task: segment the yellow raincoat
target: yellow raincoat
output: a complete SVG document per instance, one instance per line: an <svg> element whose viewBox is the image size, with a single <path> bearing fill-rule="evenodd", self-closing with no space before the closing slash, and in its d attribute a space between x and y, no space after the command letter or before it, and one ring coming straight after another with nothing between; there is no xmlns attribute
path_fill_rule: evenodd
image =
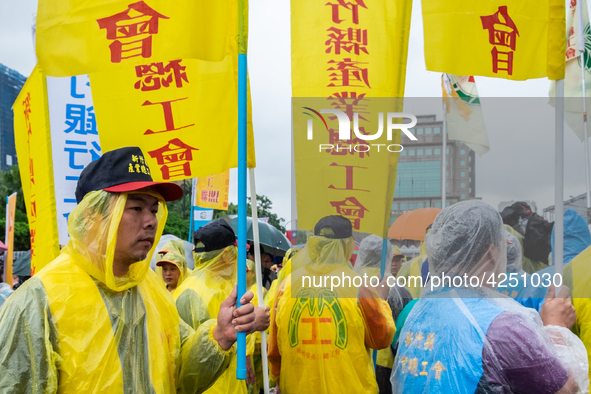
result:
<svg viewBox="0 0 591 394"><path fill-rule="evenodd" d="M420 251L418 256L408 262L403 264L399 272L398 271L397 277L406 277L406 287L410 292L414 299L419 298L422 290L421 275L421 268L424 262L427 258L427 253L426 249L425 242L421 242Z"/></svg>
<svg viewBox="0 0 591 394"><path fill-rule="evenodd" d="M379 349L389 346L393 339L395 329L388 303L378 298L357 298L357 288L325 288L303 287L299 289L292 287L304 275L347 275L353 278L358 276L347 263L354 248L353 238L333 239L322 236L311 236L308 240L307 247L292 260L292 272L280 285L272 315L269 349L269 360L271 364L271 379L279 381L282 393L374 393L378 391L370 348Z"/></svg>
<svg viewBox="0 0 591 394"><path fill-rule="evenodd" d="M195 253L195 268L190 276L186 278L182 285L177 288L173 295L180 318L196 330L205 322L216 318L221 304L231 292L237 280L237 248L233 244L223 249L205 252ZM228 369L207 392L224 394L247 393L246 383L236 379L236 357L232 357L231 363ZM247 343L247 355L251 354L254 346L250 341L253 335L249 335Z"/></svg>
<svg viewBox="0 0 591 394"><path fill-rule="evenodd" d="M68 226L70 241L58 257L27 282L9 298L0 313L0 393L177 393L200 393L210 386L229 364L232 351L224 352L213 338L214 320L208 321L196 331L180 321L171 297L158 283L157 276L148 268L152 250L146 259L132 265L124 277L114 277L113 260L118 228L129 193L115 194L96 190L87 195L69 216ZM160 200L156 241L160 237L167 215L166 206L157 192L147 192Z"/></svg>
<svg viewBox="0 0 591 394"><path fill-rule="evenodd" d="M157 262L163 261L168 261L176 265L180 272L177 284L177 288L171 292L173 294L187 277L193 272L188 268L186 260L184 256L184 250L183 243L176 240L171 241L167 242L158 254L160 256L156 258ZM156 266L156 274L162 279L162 266ZM166 289L166 283L162 280L162 281Z"/></svg>
<svg viewBox="0 0 591 394"><path fill-rule="evenodd" d="M591 245L578 255L570 262L564 266L563 276L565 286L569 286L572 290L572 299L576 312L576 321L573 330L579 337L585 346L590 364L591 366ZM591 381L591 371L589 371L589 378Z"/></svg>

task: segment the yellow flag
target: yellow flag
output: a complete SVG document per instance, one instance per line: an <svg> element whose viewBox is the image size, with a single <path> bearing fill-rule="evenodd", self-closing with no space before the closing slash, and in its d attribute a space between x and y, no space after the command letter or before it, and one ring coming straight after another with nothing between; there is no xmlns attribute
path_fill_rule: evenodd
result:
<svg viewBox="0 0 591 394"><path fill-rule="evenodd" d="M73 76L111 69L145 64L157 60L183 58L195 58L221 62L226 55L237 53L238 19L238 1L188 1L145 0L136 2L125 0L96 1L66 0L40 0L38 6L36 38L38 62L47 76Z"/></svg>
<svg viewBox="0 0 591 394"><path fill-rule="evenodd" d="M228 210L229 180L229 170L227 170L222 173L197 178L196 189L196 198L194 204L199 207L223 210Z"/></svg>
<svg viewBox="0 0 591 394"><path fill-rule="evenodd" d="M565 2L561 0L501 0L485 1L461 0L423 0L422 5L425 45L425 59L428 70L458 75L474 75L519 80L548 77L553 80L564 79L565 65L564 54L566 49L565 34Z"/></svg>
<svg viewBox="0 0 591 394"><path fill-rule="evenodd" d="M6 208L6 235L5 240L7 249L4 267L4 278L5 282L10 284L11 288L13 287L12 272L14 248L14 228L16 208L17 193L16 192L7 197Z"/></svg>
<svg viewBox="0 0 591 394"><path fill-rule="evenodd" d="M39 68L36 66L13 105L14 117L15 142L19 164L23 191L29 222L31 241L31 270L33 275L59 255L59 241L57 225L55 194L54 189L51 140L48 115L46 81Z"/></svg>
<svg viewBox="0 0 591 394"><path fill-rule="evenodd" d="M412 2L379 0L370 2L366 0L318 2L310 0L292 1L292 79L293 99L292 103L298 224L300 229L313 229L320 218L329 215L341 215L351 220L354 230L386 237L393 198L399 147L401 135L399 130L386 131L384 126L395 118L387 115L402 112L402 101L395 98L404 96L404 87ZM383 127L380 135L375 134L381 121Z"/></svg>
<svg viewBox="0 0 591 394"><path fill-rule="evenodd" d="M103 152L126 146L140 146L151 170L153 179L157 181L170 181L216 174L237 166L237 101L237 64L234 56L226 56L222 62L213 62L191 59L179 59L153 63L89 75L101 145ZM255 167L254 143L249 109L248 135L248 166Z"/></svg>

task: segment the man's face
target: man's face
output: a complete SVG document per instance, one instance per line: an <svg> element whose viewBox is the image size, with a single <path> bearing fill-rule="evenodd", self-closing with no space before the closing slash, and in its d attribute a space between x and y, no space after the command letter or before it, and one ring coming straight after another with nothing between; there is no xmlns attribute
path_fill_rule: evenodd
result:
<svg viewBox="0 0 591 394"><path fill-rule="evenodd" d="M158 211L158 199L150 195L141 193L139 194L129 194L119 226L115 251L115 260L122 264L130 265L134 263L145 259L155 240L158 223L156 215Z"/></svg>
<svg viewBox="0 0 591 394"><path fill-rule="evenodd" d="M264 268L271 268L273 264L273 259L268 255L263 255L261 259L261 263Z"/></svg>
<svg viewBox="0 0 591 394"><path fill-rule="evenodd" d="M162 274L164 282L165 282L170 290L176 289L180 275L180 271L176 265L169 263L162 263Z"/></svg>
<svg viewBox="0 0 591 394"><path fill-rule="evenodd" d="M403 256L401 255L397 255L392 258L391 267L391 274L394 276L396 276L400 269L401 268Z"/></svg>

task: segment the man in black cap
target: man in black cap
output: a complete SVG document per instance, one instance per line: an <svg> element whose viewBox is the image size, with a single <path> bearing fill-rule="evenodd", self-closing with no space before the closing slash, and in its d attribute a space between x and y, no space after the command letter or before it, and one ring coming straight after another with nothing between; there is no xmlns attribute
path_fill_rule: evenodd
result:
<svg viewBox="0 0 591 394"><path fill-rule="evenodd" d="M171 201L182 197L182 189L175 184L154 182L141 150L134 146L108 152L85 168L80 175L76 191L77 205L68 218L69 242L58 257L23 285L5 304L0 313L0 393L200 393L207 389L225 370L230 362L237 331L251 332L254 327L254 306L248 303L253 295L248 292L241 300L243 307L236 309L236 288L220 303L217 319L209 319L195 331L181 320L169 295L149 268L149 261L165 224L167 214L165 201Z"/></svg>
<svg viewBox="0 0 591 394"><path fill-rule="evenodd" d="M335 215L322 218L315 226L313 236L309 236L306 246L292 260L291 274L280 285L275 302L269 344L270 375L279 385L282 393L328 393L339 392L376 394L378 390L370 349L388 348L396 331L388 303L378 297L377 292L364 286L360 276L351 267L348 262L355 248L351 222L345 217ZM352 284L331 288L332 283L319 284L317 280L333 276L354 278ZM303 276L316 277L308 285Z"/></svg>
<svg viewBox="0 0 591 394"><path fill-rule="evenodd" d="M237 279L237 250L235 233L225 220L219 219L198 229L194 234L195 246L195 268L192 273L177 289L173 295L180 317L194 329L198 329L205 321L216 318L221 302L231 293L233 285ZM229 368L216 382L209 392L238 394L247 392L245 381L236 381L234 360ZM268 328L270 320L269 307L266 306L262 308L255 307L256 323L255 331L263 331ZM253 339L249 337L249 341Z"/></svg>

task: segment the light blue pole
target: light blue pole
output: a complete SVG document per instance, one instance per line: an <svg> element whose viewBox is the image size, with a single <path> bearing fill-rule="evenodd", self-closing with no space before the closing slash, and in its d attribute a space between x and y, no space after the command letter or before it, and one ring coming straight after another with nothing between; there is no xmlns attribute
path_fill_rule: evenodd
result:
<svg viewBox="0 0 591 394"><path fill-rule="evenodd" d="M240 300L246 292L246 252L247 180L247 58L246 54L239 54L238 57L238 235L238 287L237 291L238 303L238 307L240 307ZM246 367L246 334L240 331L237 336L237 363L236 378L240 380L245 380L247 372Z"/></svg>
<svg viewBox="0 0 591 394"><path fill-rule="evenodd" d="M191 205L190 214L190 226L189 231L188 242L192 242L193 225L194 221L194 216L195 206Z"/></svg>
<svg viewBox="0 0 591 394"><path fill-rule="evenodd" d="M381 260L380 277L383 279L385 271L386 266L387 250L388 242L389 242L387 238L383 239L382 249ZM374 350L373 353L374 368L375 368L377 361L377 350Z"/></svg>

